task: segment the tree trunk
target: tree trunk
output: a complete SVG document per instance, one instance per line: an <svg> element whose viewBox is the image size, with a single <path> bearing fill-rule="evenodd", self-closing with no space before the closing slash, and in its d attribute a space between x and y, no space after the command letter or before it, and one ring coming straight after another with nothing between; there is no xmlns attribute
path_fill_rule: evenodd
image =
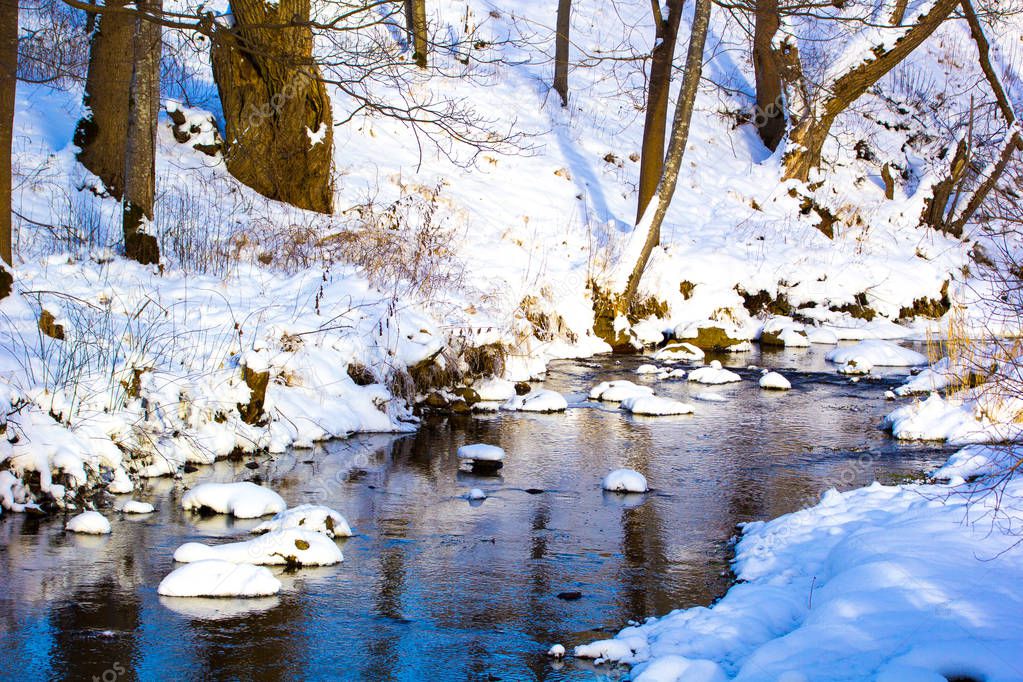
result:
<svg viewBox="0 0 1023 682"><path fill-rule="evenodd" d="M810 172L820 165L823 148L835 119L881 78L904 59L938 28L949 16L960 0L937 0L929 10L887 50L876 48L871 59L864 61L824 86L825 98L814 107L814 111L794 126L790 133L790 141L784 162L786 179L808 180Z"/></svg>
<svg viewBox="0 0 1023 682"><path fill-rule="evenodd" d="M10 294L14 278L9 270L13 266L12 231L12 147L17 77L18 49L18 29L19 11L18 0L0 0L0 301Z"/></svg>
<svg viewBox="0 0 1023 682"><path fill-rule="evenodd" d="M894 26L900 26L904 19L908 6L908 0L896 0L889 19L890 23Z"/></svg>
<svg viewBox="0 0 1023 682"><path fill-rule="evenodd" d="M124 171L123 224L125 255L143 264L159 263L159 247L151 227L155 197L155 156L160 97L160 64L162 49L162 30L158 24L137 17L133 39L133 70L130 83ZM162 0L139 0L138 5L140 11L158 14L162 11Z"/></svg>
<svg viewBox="0 0 1023 682"><path fill-rule="evenodd" d="M663 172L665 156L665 139L668 104L674 54L684 0L667 0L668 17L662 16L658 2L654 0L653 5L656 33L655 45L651 53L651 63L647 89L646 110L643 134L636 222L640 221L656 189Z"/></svg>
<svg viewBox="0 0 1023 682"><path fill-rule="evenodd" d="M98 19L97 28L92 34L84 100L88 113L79 121L73 140L80 150L76 157L86 168L100 178L108 192L119 200L123 193L129 92L132 76L132 43L136 20L130 14L119 12L105 12ZM112 8L123 8L127 0L109 0L107 5Z"/></svg>
<svg viewBox="0 0 1023 682"><path fill-rule="evenodd" d="M406 21L409 34L409 41L413 48L413 59L418 67L426 69L428 62L428 26L426 18L426 7L425 0L405 0Z"/></svg>
<svg viewBox="0 0 1023 682"><path fill-rule="evenodd" d="M764 144L773 152L784 138L786 126L784 99L783 62L774 44L775 37L780 27L780 17L778 0L756 0L753 51L753 61L755 73L756 93L756 107L753 121Z"/></svg>
<svg viewBox="0 0 1023 682"><path fill-rule="evenodd" d="M560 96L563 108L568 105L568 65L570 38L571 16L571 0L558 0L555 46L555 58L553 88Z"/></svg>
<svg viewBox="0 0 1023 682"><path fill-rule="evenodd" d="M239 180L265 196L324 214L332 212L333 192L331 174L333 122L329 98L312 55L313 39L309 26L278 27L274 25L308 21L310 17L310 0L285 0L272 4L258 0L233 0L231 4L236 22L235 28L217 30L213 39L212 63L225 120L225 154L228 170Z"/></svg>

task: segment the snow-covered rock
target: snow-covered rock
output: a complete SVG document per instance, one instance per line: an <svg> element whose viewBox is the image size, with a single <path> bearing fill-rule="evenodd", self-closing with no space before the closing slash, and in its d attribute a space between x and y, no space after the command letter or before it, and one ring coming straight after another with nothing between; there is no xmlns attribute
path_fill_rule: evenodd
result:
<svg viewBox="0 0 1023 682"><path fill-rule="evenodd" d="M250 597L267 596L277 594L281 588L281 582L265 567L213 559L207 559L178 567L164 578L158 586L158 594L171 597Z"/></svg>
<svg viewBox="0 0 1023 682"><path fill-rule="evenodd" d="M105 516L95 511L86 511L75 516L67 522L65 529L70 532L86 534L102 535L111 533L111 525Z"/></svg>
<svg viewBox="0 0 1023 682"><path fill-rule="evenodd" d="M638 472L631 469L624 468L611 471L602 481L602 488L610 492L631 493L643 493L649 490L646 478Z"/></svg>
<svg viewBox="0 0 1023 682"><path fill-rule="evenodd" d="M717 393L709 392L699 392L691 395L694 400L709 402L728 402L727 398Z"/></svg>
<svg viewBox="0 0 1023 682"><path fill-rule="evenodd" d="M691 414L695 411L693 406L675 399L651 395L644 395L626 398L621 401L620 408L634 415L649 415L654 416Z"/></svg>
<svg viewBox="0 0 1023 682"><path fill-rule="evenodd" d="M810 343L805 326L786 317L776 317L766 322L762 328L758 340L762 346L809 347Z"/></svg>
<svg viewBox="0 0 1023 682"><path fill-rule="evenodd" d="M482 489L476 488L471 488L465 497L471 501L481 501L486 499L487 497L486 493Z"/></svg>
<svg viewBox="0 0 1023 682"><path fill-rule="evenodd" d="M121 506L120 511L127 514L146 514L154 512L154 506L149 503L138 501L132 499L127 501Z"/></svg>
<svg viewBox="0 0 1023 682"><path fill-rule="evenodd" d="M457 457L462 460L488 462L500 462L504 460L506 455L505 451L500 447L488 444L480 443L460 446L457 451Z"/></svg>
<svg viewBox="0 0 1023 682"><path fill-rule="evenodd" d="M515 396L502 405L501 409L509 411L538 412L543 413L560 412L566 410L568 406L567 400L560 393L545 389L535 389L529 393L521 396Z"/></svg>
<svg viewBox="0 0 1023 682"><path fill-rule="evenodd" d="M662 372L662 369L656 365L652 364L641 364L635 371L636 373L641 375L652 374L657 374Z"/></svg>
<svg viewBox="0 0 1023 682"><path fill-rule="evenodd" d="M680 361L699 362L703 360L705 356L705 352L691 343L677 341L669 343L654 354L653 359L661 361L672 360Z"/></svg>
<svg viewBox="0 0 1023 682"><path fill-rule="evenodd" d="M349 537L353 534L350 526L344 516L338 512L326 506L310 504L303 504L276 514L269 520L263 522L251 530L253 534L269 533L293 528L320 533L330 538L339 537Z"/></svg>
<svg viewBox="0 0 1023 682"><path fill-rule="evenodd" d="M653 394L653 390L650 386L639 385L627 380L602 381L591 389L588 396L590 400L600 400L608 402L620 402L628 398L642 396L649 396Z"/></svg>
<svg viewBox="0 0 1023 682"><path fill-rule="evenodd" d="M839 341L838 335L832 330L825 327L806 327L807 340L812 344L827 345L837 345Z"/></svg>
<svg viewBox="0 0 1023 682"><path fill-rule="evenodd" d="M865 365L895 367L905 367L927 365L927 358L922 354L889 341L872 339L863 341L851 346L837 348L828 352L825 357L829 361L843 366L853 361L860 365Z"/></svg>
<svg viewBox="0 0 1023 682"><path fill-rule="evenodd" d="M514 382L498 378L488 378L474 383L472 387L477 393L481 401L488 402L503 402L508 400L516 395L515 386Z"/></svg>
<svg viewBox="0 0 1023 682"><path fill-rule="evenodd" d="M342 552L332 540L323 534L317 532L295 528L291 528L265 534L250 540L210 546L196 542L185 543L174 552L174 560L183 563L188 563L210 559L216 559L229 562L268 565L323 566L336 564L343 560Z"/></svg>
<svg viewBox="0 0 1023 682"><path fill-rule="evenodd" d="M547 655L553 658L558 659L564 658L566 654L566 650L564 646L560 644L553 644L548 650Z"/></svg>
<svg viewBox="0 0 1023 682"><path fill-rule="evenodd" d="M692 345L703 350L714 350L732 352L743 352L751 349L750 338L748 333L736 325L729 323L710 320L702 320L681 324L674 328L674 338L678 340Z"/></svg>
<svg viewBox="0 0 1023 682"><path fill-rule="evenodd" d="M852 376L856 376L869 374L873 368L873 364L866 359L850 359L837 369L838 373Z"/></svg>
<svg viewBox="0 0 1023 682"><path fill-rule="evenodd" d="M791 382L778 372L771 371L764 374L759 381L759 387L771 390L787 390L791 389Z"/></svg>
<svg viewBox="0 0 1023 682"><path fill-rule="evenodd" d="M698 368L691 371L688 376L688 381L705 384L721 384L741 381L741 376L729 370L723 368L719 361L715 360L708 366Z"/></svg>
<svg viewBox="0 0 1023 682"><path fill-rule="evenodd" d="M255 518L266 515L279 513L286 509L286 504L281 496L273 491L250 482L236 482L234 483L203 483L196 486L183 495L181 504L183 509L188 510L210 509L218 513L229 514L239 518Z"/></svg>

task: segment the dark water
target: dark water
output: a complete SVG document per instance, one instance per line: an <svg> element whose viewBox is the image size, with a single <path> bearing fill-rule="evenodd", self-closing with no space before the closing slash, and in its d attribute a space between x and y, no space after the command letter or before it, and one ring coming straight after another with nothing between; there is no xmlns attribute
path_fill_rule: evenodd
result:
<svg viewBox="0 0 1023 682"><path fill-rule="evenodd" d="M847 488L915 476L946 458L948 451L896 444L875 426L890 406L881 396L897 379L851 384L823 364L821 349L723 357L727 364L755 363L782 368L795 386L788 394L761 391L754 371L743 371L743 383L701 388L676 381L656 382L658 394L680 397L703 391L723 394L728 403L698 402L696 416L633 419L606 405L584 404L585 392L600 379L631 378L640 357L555 363L545 386L566 393L572 406L564 415L501 414L430 422L416 435L362 437L259 461L258 471L227 461L185 476L183 481L154 480L141 498L159 508L149 517L123 517L108 509L113 535L96 539L63 533L63 518L39 520L6 513L0 521L0 678L14 680L389 679L597 679L609 672L575 660L553 665L544 654L552 643L573 645L608 636L629 621L715 600L729 585L730 540L739 522L771 518L809 504L827 487ZM278 597L256 600L188 600L159 598L155 586L173 567L172 552L185 541L244 537L256 521L192 517L178 509L183 484L247 479L258 473L291 504L325 503L344 513L358 534L344 543L344 564L279 574L286 587ZM509 453L500 477L479 477L457 470L456 446L479 441L500 445ZM643 471L656 491L636 501L602 494L598 482L608 470L625 466ZM482 487L491 497L475 507L461 497L472 487ZM557 598L565 590L583 593L575 602Z"/></svg>

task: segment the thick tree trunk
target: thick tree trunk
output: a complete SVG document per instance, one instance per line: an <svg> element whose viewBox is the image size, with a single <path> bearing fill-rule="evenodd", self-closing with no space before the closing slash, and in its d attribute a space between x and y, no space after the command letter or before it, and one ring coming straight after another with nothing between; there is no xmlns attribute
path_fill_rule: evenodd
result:
<svg viewBox="0 0 1023 682"><path fill-rule="evenodd" d="M125 255L143 264L159 263L159 247L151 227L155 197L155 156L160 97L160 64L162 49L162 29L155 23L137 18L133 39L133 71L130 83L124 173L123 222ZM137 5L141 11L158 14L162 11L162 0L140 0Z"/></svg>
<svg viewBox="0 0 1023 682"><path fill-rule="evenodd" d="M571 16L571 0L559 0L557 13L555 47L555 58L553 88L560 96L563 108L568 105L568 65L570 38Z"/></svg>
<svg viewBox="0 0 1023 682"><path fill-rule="evenodd" d="M13 266L12 231L12 147L18 59L18 27L19 11L18 0L0 0L0 300L10 294L13 282L9 266Z"/></svg>
<svg viewBox="0 0 1023 682"><path fill-rule="evenodd" d="M407 28L409 35L409 42L413 48L413 59L418 66L425 69L428 64L428 26L426 16L426 7L425 0L405 0L405 7Z"/></svg>
<svg viewBox="0 0 1023 682"><path fill-rule="evenodd" d="M100 178L108 192L119 200L123 193L129 92L132 75L133 36L135 29L135 20L132 15L121 12L105 12L98 18L97 29L92 33L84 102L88 112L79 122L73 139L79 148L78 160L90 171ZM109 0L108 7L123 8L126 0Z"/></svg>
<svg viewBox="0 0 1023 682"><path fill-rule="evenodd" d="M236 178L265 196L303 208L324 213L332 212L333 191L331 175L333 121L329 98L312 55L313 37L308 26L271 27L295 21L309 21L310 0L280 0L279 5L256 0L233 0L231 5L236 21L235 28L218 30L213 41L212 64L226 123L225 140L227 168Z"/></svg>
<svg viewBox="0 0 1023 682"><path fill-rule="evenodd" d="M755 13L753 51L752 55L755 73L756 93L756 108L753 121L765 146L774 152L784 137L786 128L784 97L783 62L774 43L775 37L780 27L780 16L778 0L757 0Z"/></svg>
<svg viewBox="0 0 1023 682"><path fill-rule="evenodd" d="M876 49L872 58L864 61L826 85L825 98L815 106L813 111L791 129L789 146L784 161L786 179L808 180L810 172L820 165L823 148L835 119L881 78L904 59L938 28L949 16L960 0L937 0L930 9L887 50Z"/></svg>
<svg viewBox="0 0 1023 682"><path fill-rule="evenodd" d="M665 140L668 104L674 54L684 0L667 0L668 16L663 17L657 0L652 2L656 31L656 40L651 55L651 63L647 87L646 110L643 134L636 221L639 222L648 206L663 172L665 156Z"/></svg>

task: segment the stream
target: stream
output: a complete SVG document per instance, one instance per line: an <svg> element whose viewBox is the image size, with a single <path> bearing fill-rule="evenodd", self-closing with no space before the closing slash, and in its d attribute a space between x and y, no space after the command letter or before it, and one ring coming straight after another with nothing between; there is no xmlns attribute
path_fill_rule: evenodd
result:
<svg viewBox="0 0 1023 682"><path fill-rule="evenodd" d="M543 386L564 393L571 405L565 414L500 413L426 419L417 434L359 436L277 456L221 462L174 479L151 480L133 497L156 505L156 513L131 517L104 508L114 528L110 537L87 537L63 532L64 517L39 518L3 513L0 529L0 679L35 680L284 680L327 679L388 680L613 680L620 672L570 658L559 664L545 655L551 644L571 646L610 636L631 621L713 601L727 591L737 523L774 518L814 503L822 491L917 478L946 459L950 451L937 445L899 444L878 428L879 419L893 407L883 392L900 383L905 370L853 384L822 360L827 347L715 356L744 376L740 383L709 387L636 375L642 356L610 356L554 362ZM242 540L259 521L197 516L179 509L183 487L207 481L248 480L254 477L280 493L291 506L314 501L344 513L357 535L342 542L345 561L336 567L273 571L285 585L278 597L244 600L161 598L155 588L173 568L172 552L184 542ZM586 402L586 393L596 382L618 378L654 385L658 394L688 400L696 393L718 393L725 402L694 401L695 416L630 417L609 404ZM471 442L489 442L507 450L506 466L495 476L477 476L459 468L456 447ZM654 490L643 496L625 498L600 491L600 478L619 466L641 470ZM791 392L762 391L750 363L779 369L794 384ZM464 496L474 486L487 492L486 501L470 503Z"/></svg>

